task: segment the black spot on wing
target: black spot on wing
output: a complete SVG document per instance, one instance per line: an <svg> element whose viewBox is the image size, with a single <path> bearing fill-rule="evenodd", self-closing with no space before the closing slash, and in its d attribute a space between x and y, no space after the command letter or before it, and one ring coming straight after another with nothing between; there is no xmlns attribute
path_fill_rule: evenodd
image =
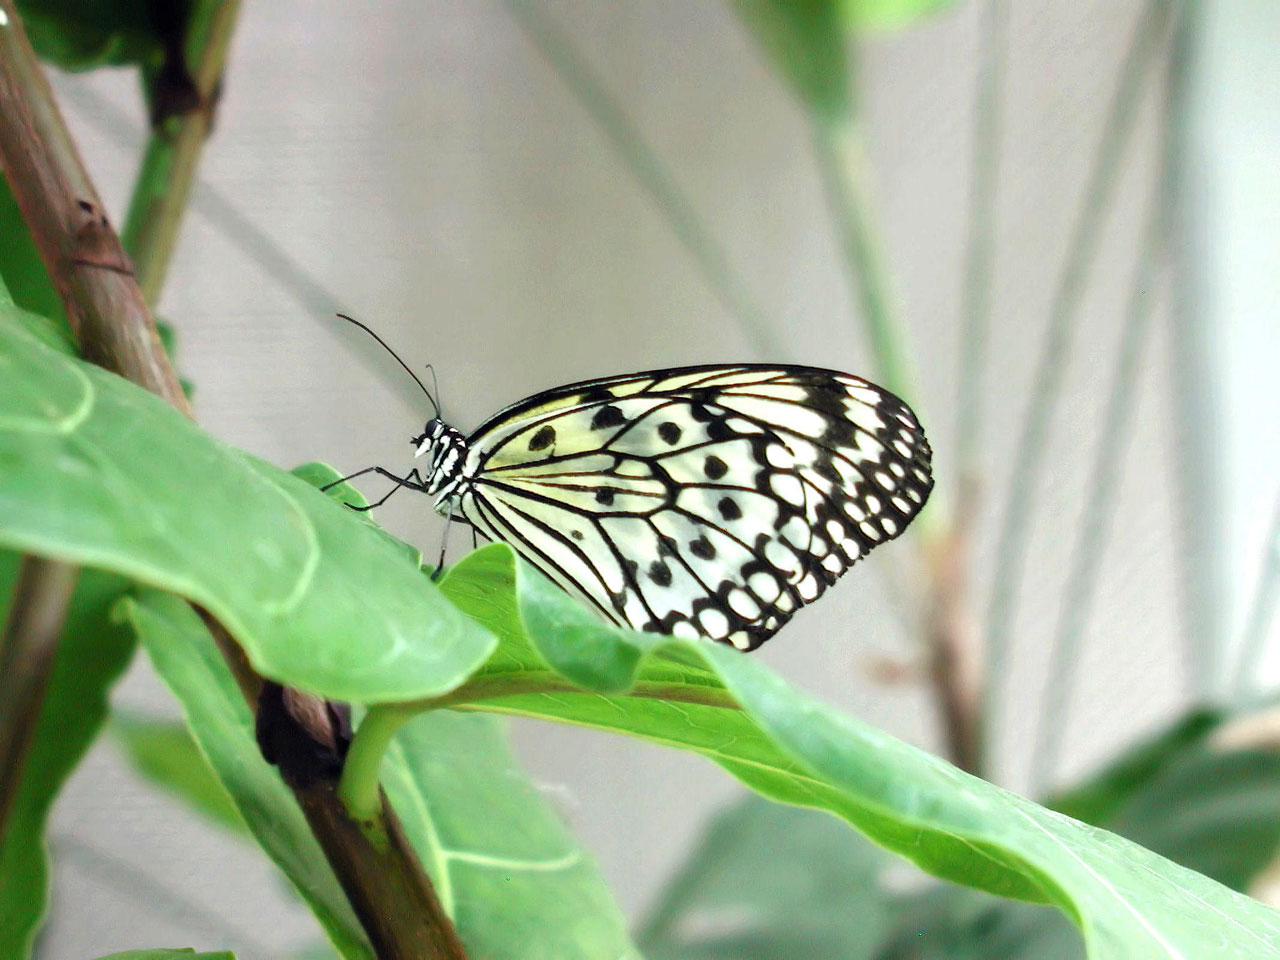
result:
<svg viewBox="0 0 1280 960"><path fill-rule="evenodd" d="M657 432L662 440L670 445L674 445L680 440L683 431L676 423L669 421L665 421L659 425Z"/></svg>
<svg viewBox="0 0 1280 960"><path fill-rule="evenodd" d="M590 425L593 430L601 430L621 425L625 420L624 414L618 407L611 405L600 406L593 416Z"/></svg>
<svg viewBox="0 0 1280 960"><path fill-rule="evenodd" d="M652 581L660 586L665 587L670 586L673 581L672 573L669 566L664 562L660 560L655 560L650 565L648 571L649 576Z"/></svg>
<svg viewBox="0 0 1280 960"><path fill-rule="evenodd" d="M528 449L531 451L540 451L546 449L554 443L556 436L554 428L550 425L545 425L533 434L528 443Z"/></svg>

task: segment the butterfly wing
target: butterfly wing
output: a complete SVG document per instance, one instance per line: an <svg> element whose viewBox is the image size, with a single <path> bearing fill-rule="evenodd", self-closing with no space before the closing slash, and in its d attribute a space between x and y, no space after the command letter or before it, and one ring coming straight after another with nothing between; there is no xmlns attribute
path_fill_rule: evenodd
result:
<svg viewBox="0 0 1280 960"><path fill-rule="evenodd" d="M469 438L470 448L455 509L488 536L505 541L563 588L589 601L614 623L679 636L701 636L753 650L876 545L899 535L924 504L931 490L930 449L916 418L902 401L872 383L848 374L807 367L745 364L667 369L559 387L515 404L490 419Z"/></svg>

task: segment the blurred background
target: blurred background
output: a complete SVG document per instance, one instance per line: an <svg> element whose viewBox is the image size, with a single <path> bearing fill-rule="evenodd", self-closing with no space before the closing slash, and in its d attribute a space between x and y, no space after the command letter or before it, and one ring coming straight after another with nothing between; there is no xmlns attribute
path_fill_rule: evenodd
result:
<svg viewBox="0 0 1280 960"><path fill-rule="evenodd" d="M853 79L837 146L816 131L815 107L752 33L749 3L383 0L375 6L278 0L244 4L213 133L159 311L177 329L179 369L196 384L196 415L211 433L284 467L321 459L346 472L375 463L402 470L429 409L402 371L332 316L341 309L372 325L413 366L436 365L447 419L466 432L505 404L561 382L661 366L762 359L833 366L878 379L884 371L865 324L871 287L905 359L893 383L917 409L935 449L939 497L962 522L963 600L953 611L962 667L991 670L983 775L1031 796L1073 781L1194 705L1265 691L1280 667L1264 610L1275 591L1277 490L1280 486L1280 270L1280 7L1266 0L1181 4L1151 0L958 0L905 27L850 31L841 49ZM146 942L234 948L245 958L283 956L316 941L314 923L258 852L154 792L105 738L81 766L54 811L54 906L41 957L87 957ZM597 859L628 916L643 917L716 810L741 794L724 773L690 755L586 731L516 722L511 736L528 770ZM758 654L796 685L909 741L946 755L954 746L931 669L919 552L904 539L875 553ZM55 87L115 221L120 221L147 128L133 70L54 75ZM433 554L444 526L423 497L400 493L378 515L392 531ZM115 695L118 706L152 716L178 713L141 658ZM840 204L870 214L871 253L851 256Z"/></svg>

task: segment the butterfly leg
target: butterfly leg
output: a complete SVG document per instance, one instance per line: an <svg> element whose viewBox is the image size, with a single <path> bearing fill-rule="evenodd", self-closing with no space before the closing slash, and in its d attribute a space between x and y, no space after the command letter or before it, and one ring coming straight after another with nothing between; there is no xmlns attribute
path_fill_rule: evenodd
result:
<svg viewBox="0 0 1280 960"><path fill-rule="evenodd" d="M446 554L448 535L453 515L453 500L448 500L448 509L440 549L439 559L430 577L433 582L438 580L444 568Z"/></svg>
<svg viewBox="0 0 1280 960"><path fill-rule="evenodd" d="M423 492L427 490L426 484L416 468L404 477L400 477L380 466L372 466L326 485L321 490L326 490L339 483L371 472L375 472L384 477L393 481L395 485L390 491L377 501L366 506L358 506L348 503L348 507L359 512L366 512L382 505L390 496L403 487Z"/></svg>

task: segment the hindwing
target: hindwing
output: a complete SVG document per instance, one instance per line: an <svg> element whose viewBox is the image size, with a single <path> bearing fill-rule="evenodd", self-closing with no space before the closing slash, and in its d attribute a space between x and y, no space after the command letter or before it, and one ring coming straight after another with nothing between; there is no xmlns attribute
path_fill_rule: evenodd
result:
<svg viewBox="0 0 1280 960"><path fill-rule="evenodd" d="M797 366L743 364L670 369L568 385L532 397L501 411L472 434L463 471L470 481L460 492L454 509L488 536L506 541L541 571L621 625L680 636L701 636L751 650L775 633L799 607L814 600L850 566L874 547L899 535L923 506L931 490L930 448L913 413L900 399L864 379L835 371Z"/></svg>

